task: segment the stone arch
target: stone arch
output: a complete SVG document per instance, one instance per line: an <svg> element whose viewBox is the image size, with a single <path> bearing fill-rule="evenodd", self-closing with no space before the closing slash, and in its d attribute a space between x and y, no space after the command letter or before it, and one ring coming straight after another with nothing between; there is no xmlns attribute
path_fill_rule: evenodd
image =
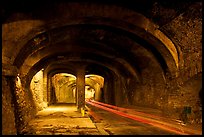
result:
<svg viewBox="0 0 204 137"><path fill-rule="evenodd" d="M32 26L37 28L39 36L35 37L36 35L30 40L32 41L36 41L36 39L40 39L42 32L46 32L52 29L59 27L71 25L84 24L89 24L93 25L95 24L100 25L104 25L114 27L119 29L124 30L138 36L146 41L156 48L160 53L166 62L169 69L172 75L177 75L177 71L179 63L177 51L174 45L169 38L162 33L158 28L158 26L153 23L148 19L142 15L133 11L123 8L115 6L100 5L94 4L89 5L85 4L85 5L77 3L70 3L63 5L58 5L56 6L59 11L51 18L44 20L45 25L43 24L36 26ZM70 12L68 13L65 11L61 11L59 7L66 6L70 7ZM18 55L14 62L14 66L19 61L20 55L25 52L25 50L21 50ZM84 10L80 12L76 11L76 6ZM51 34L46 34L48 39L48 44ZM103 12L96 12L96 9L100 11L105 11ZM38 17L40 20L44 15ZM55 16L60 13L59 17ZM105 10L109 11L108 14ZM92 16L89 16L91 12ZM74 13L75 17L72 17ZM26 45L30 47L30 44ZM118 14L118 12L123 14ZM35 52L32 51L28 53Z"/></svg>

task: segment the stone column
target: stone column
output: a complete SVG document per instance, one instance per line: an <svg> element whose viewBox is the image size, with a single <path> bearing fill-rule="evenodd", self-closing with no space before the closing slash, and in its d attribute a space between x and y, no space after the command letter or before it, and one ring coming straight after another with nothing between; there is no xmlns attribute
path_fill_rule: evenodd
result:
<svg viewBox="0 0 204 137"><path fill-rule="evenodd" d="M51 98L50 95L51 97L50 91L51 93L51 79L50 81L51 77L49 75L49 78L47 80L47 100L49 106L51 103L50 104Z"/></svg>
<svg viewBox="0 0 204 137"><path fill-rule="evenodd" d="M116 107L117 106L121 106L122 105L124 100L124 96L122 90L124 89L123 85L124 86L122 83L121 78L119 79L118 77L114 82L114 86L115 84L114 88L115 94L114 92L115 102Z"/></svg>
<svg viewBox="0 0 204 137"><path fill-rule="evenodd" d="M85 108L85 71L84 67L82 67L78 69L77 72L76 84L77 100L77 107L78 111L82 112L81 111L81 108Z"/></svg>
<svg viewBox="0 0 204 137"><path fill-rule="evenodd" d="M110 79L109 82L109 83L106 81L108 80L104 81L104 85L103 98L104 103L109 103L109 100L110 92L108 92L109 90Z"/></svg>
<svg viewBox="0 0 204 137"><path fill-rule="evenodd" d="M46 102L47 102L47 87L48 85L47 86L48 80L47 82L48 78L47 80L47 75L46 71L43 71L43 101Z"/></svg>

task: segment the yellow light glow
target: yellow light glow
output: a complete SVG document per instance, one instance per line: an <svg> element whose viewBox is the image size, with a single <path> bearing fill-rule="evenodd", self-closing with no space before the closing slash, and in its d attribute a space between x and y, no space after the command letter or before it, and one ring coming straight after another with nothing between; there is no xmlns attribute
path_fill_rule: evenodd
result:
<svg viewBox="0 0 204 137"><path fill-rule="evenodd" d="M88 75L85 75L85 78L89 78L95 81L100 85L101 85L102 88L104 84L104 78L102 76L91 74Z"/></svg>
<svg viewBox="0 0 204 137"><path fill-rule="evenodd" d="M46 111L51 112L55 111L53 112L61 111L69 111L74 109L72 108L76 106L71 107L69 106L70 107L63 106L65 107L61 106L60 107L58 106L48 106L50 107L46 108Z"/></svg>
<svg viewBox="0 0 204 137"><path fill-rule="evenodd" d="M74 75L66 73L59 73L58 75L64 76L73 77L75 80L76 78ZM57 74L56 73L56 75L57 75Z"/></svg>
<svg viewBox="0 0 204 137"><path fill-rule="evenodd" d="M95 93L95 91L92 87L91 90L89 86L85 86L85 96L86 100L88 98L93 98Z"/></svg>
<svg viewBox="0 0 204 137"><path fill-rule="evenodd" d="M18 73L16 84L17 87L21 87L21 81Z"/></svg>

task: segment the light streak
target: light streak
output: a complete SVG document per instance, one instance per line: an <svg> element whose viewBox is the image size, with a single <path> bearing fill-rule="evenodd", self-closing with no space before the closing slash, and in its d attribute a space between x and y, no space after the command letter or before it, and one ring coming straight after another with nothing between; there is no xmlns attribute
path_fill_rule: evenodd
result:
<svg viewBox="0 0 204 137"><path fill-rule="evenodd" d="M165 125L158 121L147 119L149 118L140 117L142 116L137 116L129 114L122 112L118 111L120 110L124 110L126 108L122 108L107 104L105 104L100 102L92 101L94 100L90 101L86 100L86 104L87 103L94 106L105 110L119 115L124 117L132 119L143 123L151 125L157 127L161 128L168 131L172 131L171 132L183 135L193 134L191 133L187 133L185 130L185 133L179 129L175 128L177 127L172 127ZM115 108L117 110L111 109L111 108ZM112 107L110 108L108 108L108 107Z"/></svg>
<svg viewBox="0 0 204 137"><path fill-rule="evenodd" d="M135 111L130 109L124 108L119 107L108 104L107 104L100 102L92 100L90 100L91 102L105 106L115 109L121 111L128 112L126 113L131 112L133 114L142 114L140 115L150 116L152 118L157 118L161 119L162 117L157 116L153 115L140 112L137 111L136 113Z"/></svg>

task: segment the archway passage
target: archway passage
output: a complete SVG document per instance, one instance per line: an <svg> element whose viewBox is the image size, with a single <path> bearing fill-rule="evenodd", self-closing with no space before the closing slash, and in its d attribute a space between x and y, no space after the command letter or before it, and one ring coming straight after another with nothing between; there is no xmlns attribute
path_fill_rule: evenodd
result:
<svg viewBox="0 0 204 137"><path fill-rule="evenodd" d="M104 78L102 76L91 74L87 75L85 75L85 86L86 84L85 91L85 99L91 99L99 101L103 101L102 100L103 97L102 97L104 90L103 92L104 82Z"/></svg>
<svg viewBox="0 0 204 137"><path fill-rule="evenodd" d="M57 73L59 74L55 74L52 78L52 91L50 92L54 92L52 95L53 100L55 100L55 103L76 103L77 98L76 94L76 77L70 74L64 73ZM104 82L104 78L101 76L92 74L90 75L85 75L85 99L93 99L99 101L101 101L102 95Z"/></svg>
<svg viewBox="0 0 204 137"><path fill-rule="evenodd" d="M54 89L52 90L54 90L53 93L54 91L53 98L57 99L56 100L56 103L76 103L76 92L73 87L73 84L77 85L76 84L76 77L72 75L64 73L58 73L60 74L55 74L52 78L52 85Z"/></svg>
<svg viewBox="0 0 204 137"><path fill-rule="evenodd" d="M84 100L90 98L97 102L116 107L134 108L139 107L144 108L159 109L164 115L173 119L181 120L185 123L189 123L194 126L202 124L202 101L200 98L202 85L202 2L154 1L139 0L134 4L125 0L121 2L117 1L98 2L90 1L58 1L44 1L39 3L35 1L31 4L26 3L16 3L12 4L12 9L10 3L6 2L3 7L2 12L3 16L2 25L2 104L3 134L23 133L31 119L33 119L38 112L54 104L59 103L74 104L80 112L86 105ZM103 80L97 76L102 76Z"/></svg>
<svg viewBox="0 0 204 137"><path fill-rule="evenodd" d="M41 110L47 106L47 104L68 103L74 104L77 105L77 99L78 101L77 94L77 80L76 82L77 77L71 74L65 73L59 73L55 74L51 77L48 78L47 83L44 78L45 74L44 68L34 75L31 81L30 86L31 91L36 107L40 110ZM102 101L102 95L104 83L104 79L102 76L91 74L87 75L85 75L85 85L84 83L85 89L85 99L93 99L98 101ZM46 90L44 92L44 89L48 89ZM49 87L45 86L49 85Z"/></svg>

